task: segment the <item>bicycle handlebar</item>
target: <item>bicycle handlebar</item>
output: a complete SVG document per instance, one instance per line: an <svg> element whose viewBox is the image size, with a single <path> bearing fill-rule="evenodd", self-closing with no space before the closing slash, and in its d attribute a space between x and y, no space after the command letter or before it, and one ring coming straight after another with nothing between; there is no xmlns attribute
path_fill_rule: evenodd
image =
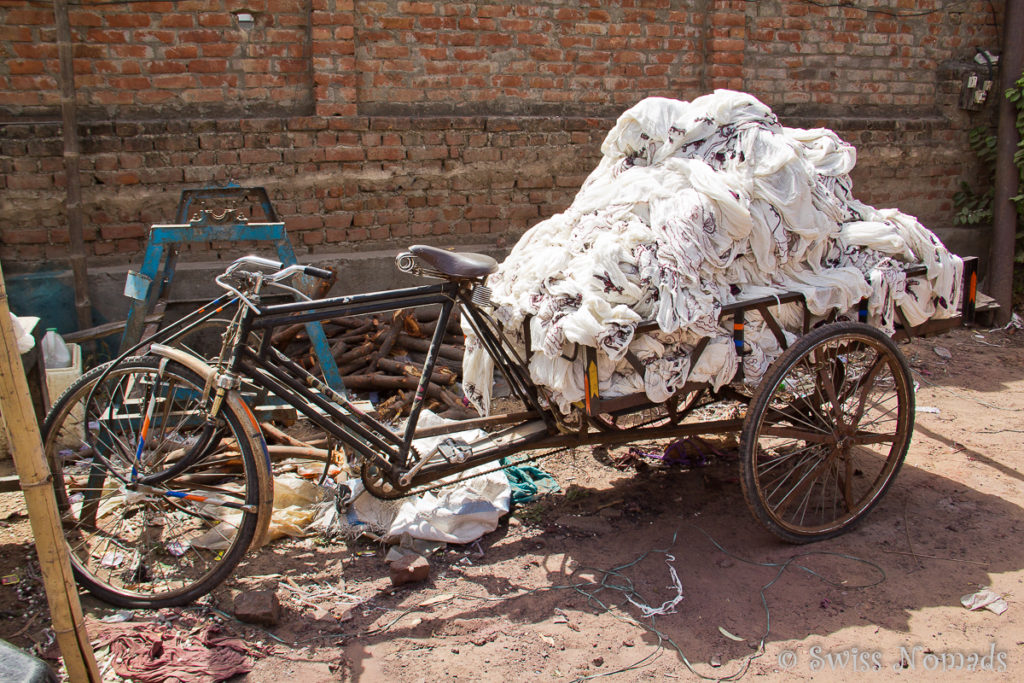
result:
<svg viewBox="0 0 1024 683"><path fill-rule="evenodd" d="M247 264L274 270L271 280L279 281L299 272L312 277L326 280L332 278L334 274L331 270L319 268L314 266L294 264L286 267L282 262L257 256L250 255L239 258L228 267L225 274L231 274L243 265Z"/></svg>
<svg viewBox="0 0 1024 683"><path fill-rule="evenodd" d="M331 279L333 277L334 273L330 270L307 265L304 268L303 272L307 275L325 280Z"/></svg>

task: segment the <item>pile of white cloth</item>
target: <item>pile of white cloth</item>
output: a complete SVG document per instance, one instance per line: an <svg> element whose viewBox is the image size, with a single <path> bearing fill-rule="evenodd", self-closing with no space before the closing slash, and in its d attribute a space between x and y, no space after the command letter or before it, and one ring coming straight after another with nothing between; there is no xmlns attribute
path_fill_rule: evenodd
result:
<svg viewBox="0 0 1024 683"><path fill-rule="evenodd" d="M746 381L756 384L782 348L757 312L747 313L744 354L737 355L730 327L718 322L722 305L793 291L802 292L813 316L850 315L862 298L869 298L869 322L891 333L897 305L912 325L957 314L963 263L915 219L894 209L876 209L854 199L849 174L856 162L856 150L828 129L803 130L783 127L769 108L751 95L722 89L689 102L648 97L621 115L602 145L603 157L567 210L531 227L488 281L496 314L508 338L524 352L523 321L529 319L531 377L566 414L583 396L584 355L576 345L598 348L599 385L602 398L645 391L652 402L665 401L687 381L707 381L716 389L731 381L742 362ZM489 410L493 363L468 328L464 390L481 413ZM802 327L802 307L788 303L771 311L793 340ZM904 265L924 263L927 276L907 279ZM704 337L711 339L696 363L690 363L692 349ZM635 335L638 322L656 320L657 332ZM625 358L628 350L638 359L643 372Z"/></svg>

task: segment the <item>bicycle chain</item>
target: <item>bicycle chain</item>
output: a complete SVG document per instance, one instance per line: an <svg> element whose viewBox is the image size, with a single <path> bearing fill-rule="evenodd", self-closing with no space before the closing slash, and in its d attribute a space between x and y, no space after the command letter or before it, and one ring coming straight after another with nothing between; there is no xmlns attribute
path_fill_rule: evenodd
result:
<svg viewBox="0 0 1024 683"><path fill-rule="evenodd" d="M526 463L535 462L544 458L580 447L576 445L570 445L546 451L536 455L518 460L512 465L498 465L490 469L453 480L442 481L431 485L416 489L411 489L398 498L398 500L412 496L435 491L445 487L471 480L490 474L501 471L510 466L516 466Z"/></svg>

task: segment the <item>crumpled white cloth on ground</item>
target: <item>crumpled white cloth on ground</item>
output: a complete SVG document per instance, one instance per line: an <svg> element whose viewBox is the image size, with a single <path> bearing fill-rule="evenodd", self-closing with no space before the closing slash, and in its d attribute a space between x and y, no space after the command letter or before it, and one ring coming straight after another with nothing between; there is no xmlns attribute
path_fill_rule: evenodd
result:
<svg viewBox="0 0 1024 683"><path fill-rule="evenodd" d="M796 291L803 292L812 315L847 314L867 297L870 323L892 332L898 305L912 325L956 314L961 297L962 261L915 219L894 209L876 209L854 199L849 174L856 162L856 150L828 129L801 130L782 126L769 108L750 94L721 90L688 102L649 97L622 114L602 144L602 158L567 209L528 230L488 281L497 317L510 341L525 353L523 322L529 317L531 378L564 413L583 397L583 354L575 352L580 345L597 348L600 395L613 396L645 391L652 402L665 401L687 381L707 381L716 389L732 380L741 361L746 380L755 384L782 349L756 312L747 313L745 339L749 353L737 357L730 330L717 321L723 304ZM485 414L489 408L493 363L468 328L463 384L467 397ZM772 308L791 340L801 330L801 309L793 304ZM649 319L659 323L656 333L635 335L636 324ZM927 276L907 278L903 265L924 263ZM703 336L711 340L695 364L689 354ZM641 361L642 374L625 358L628 351Z"/></svg>

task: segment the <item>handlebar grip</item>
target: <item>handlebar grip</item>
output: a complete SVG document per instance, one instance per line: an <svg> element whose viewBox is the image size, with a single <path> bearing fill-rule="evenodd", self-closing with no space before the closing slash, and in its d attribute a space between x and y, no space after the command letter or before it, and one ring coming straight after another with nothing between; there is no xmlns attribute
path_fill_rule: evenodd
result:
<svg viewBox="0 0 1024 683"><path fill-rule="evenodd" d="M304 266L304 273L310 276L326 280L331 279L334 275L333 271L329 270L307 265L308 266Z"/></svg>

